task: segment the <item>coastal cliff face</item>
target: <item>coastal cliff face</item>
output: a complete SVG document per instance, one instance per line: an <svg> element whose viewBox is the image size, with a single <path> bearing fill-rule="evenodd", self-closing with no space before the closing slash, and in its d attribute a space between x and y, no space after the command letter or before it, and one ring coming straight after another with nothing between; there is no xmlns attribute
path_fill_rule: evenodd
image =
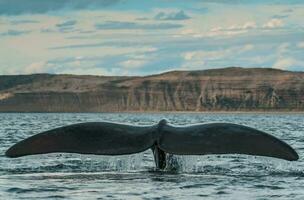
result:
<svg viewBox="0 0 304 200"><path fill-rule="evenodd" d="M304 111L304 72L292 72L273 69L261 68L239 68L233 67L229 68L199 71L174 71L162 74L142 77L115 77L93 76L60 75L40 74L30 75L0 76L0 112L108 112L131 111Z"/></svg>

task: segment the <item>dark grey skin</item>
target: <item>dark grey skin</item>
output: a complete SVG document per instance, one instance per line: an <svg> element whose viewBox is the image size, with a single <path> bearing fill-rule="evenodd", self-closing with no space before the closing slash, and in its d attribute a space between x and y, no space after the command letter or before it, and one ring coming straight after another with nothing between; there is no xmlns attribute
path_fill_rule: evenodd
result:
<svg viewBox="0 0 304 200"><path fill-rule="evenodd" d="M221 123L201 124L189 126L183 126L177 127L169 125L166 120L161 120L157 125L151 126L135 126L104 122L93 122L76 124L58 128L41 133L25 139L14 145L6 151L6 156L11 157L17 157L29 155L59 152L102 155L122 155L142 152L150 148L152 149L157 169L165 169L168 155L196 155L219 154L242 154L273 157L291 161L298 160L299 156L294 149L284 142L271 135L252 128L240 125L228 123Z"/></svg>

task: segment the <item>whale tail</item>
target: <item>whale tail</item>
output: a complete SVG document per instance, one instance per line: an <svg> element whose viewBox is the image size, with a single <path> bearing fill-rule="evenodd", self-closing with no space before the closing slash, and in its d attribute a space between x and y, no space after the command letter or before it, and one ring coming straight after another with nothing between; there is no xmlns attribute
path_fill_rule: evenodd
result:
<svg viewBox="0 0 304 200"><path fill-rule="evenodd" d="M158 125L144 127L102 122L81 123L54 129L33 136L21 141L9 148L6 152L6 156L11 157L17 157L29 155L59 152L88 154L105 155L118 155L131 154L141 152L151 148L153 151L157 168L165 169L166 163L166 153L182 155L232 154L242 154L273 157L291 161L298 160L299 157L295 150L286 143L273 136L261 131L245 126L227 123L220 123L202 124L183 127L176 127L168 125L163 119Z"/></svg>

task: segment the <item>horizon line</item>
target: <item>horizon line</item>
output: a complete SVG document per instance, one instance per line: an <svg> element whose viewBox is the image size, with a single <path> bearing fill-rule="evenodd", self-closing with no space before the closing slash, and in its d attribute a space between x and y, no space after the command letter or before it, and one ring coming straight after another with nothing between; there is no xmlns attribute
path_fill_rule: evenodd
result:
<svg viewBox="0 0 304 200"><path fill-rule="evenodd" d="M178 70L178 69L167 70L162 72L157 73L153 73L145 75L109 75L95 74L97 75L89 74L82 74L62 73L51 73L45 72L37 73L33 73L25 74L27 73L21 74L1 74L0 76L22 76L41 75L64 75L83 76L94 76L99 77L97 76L108 77L147 77L151 76L160 75L168 73L177 72L188 72L207 71L216 70L235 69L249 69L254 70L252 69L259 70L263 70L263 69L279 71L285 72L300 73L304 73L304 71L299 71L283 69L268 67L242 67L231 66L227 67L212 68L204 69L196 69L190 70L192 69L187 70L183 69Z"/></svg>

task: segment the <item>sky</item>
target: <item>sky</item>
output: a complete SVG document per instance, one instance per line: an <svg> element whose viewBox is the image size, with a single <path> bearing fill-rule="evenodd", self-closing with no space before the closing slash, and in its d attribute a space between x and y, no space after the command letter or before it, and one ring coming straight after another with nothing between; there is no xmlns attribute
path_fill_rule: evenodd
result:
<svg viewBox="0 0 304 200"><path fill-rule="evenodd" d="M146 75L160 73L173 70L202 70L235 66L240 67L265 67L296 71L304 71L304 0L166 0L12 0L0 0L0 75L43 73L68 74L113 75Z"/></svg>

